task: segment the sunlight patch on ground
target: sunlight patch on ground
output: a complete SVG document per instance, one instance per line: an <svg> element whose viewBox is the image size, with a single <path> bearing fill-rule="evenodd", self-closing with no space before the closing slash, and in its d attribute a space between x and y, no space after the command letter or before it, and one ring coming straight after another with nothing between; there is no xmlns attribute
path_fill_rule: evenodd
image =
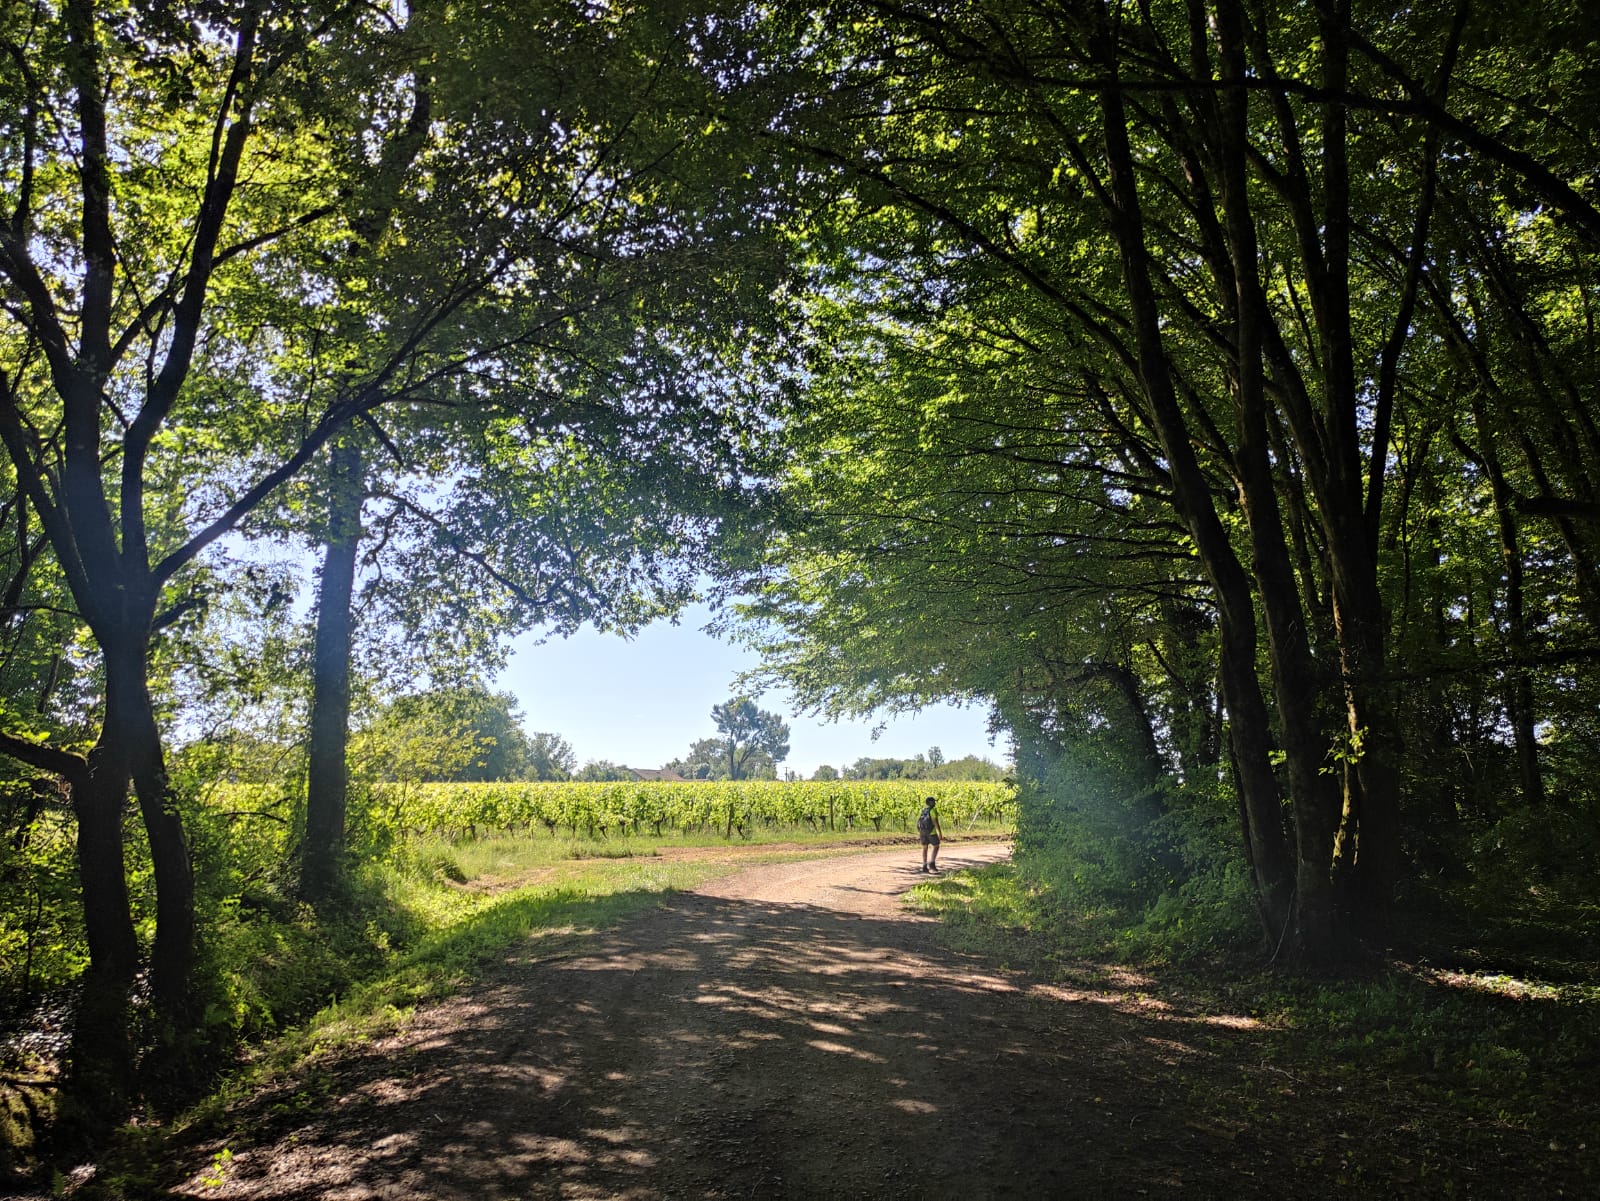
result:
<svg viewBox="0 0 1600 1201"><path fill-rule="evenodd" d="M842 1036L849 1036L856 1032L848 1028L832 1023L813 1021L808 1023L811 1028L821 1034L830 1034Z"/></svg>
<svg viewBox="0 0 1600 1201"><path fill-rule="evenodd" d="M1255 1030L1263 1027L1263 1023L1255 1018L1244 1015L1230 1014L1217 1014L1215 1015L1200 1015L1186 1020L1217 1027L1242 1030Z"/></svg>
<svg viewBox="0 0 1600 1201"><path fill-rule="evenodd" d="M1438 985L1521 1000L1558 1000L1560 994L1556 987L1524 980L1507 975L1463 972L1445 969L1424 969L1420 973L1424 979Z"/></svg>
<svg viewBox="0 0 1600 1201"><path fill-rule="evenodd" d="M1264 1025L1258 1019L1238 1014L1184 1014L1165 1001L1141 992L1130 995L1117 991L1095 991L1041 983L1028 986L1025 991L1028 995L1060 1003L1086 1003L1106 1006L1132 1014L1187 1024L1195 1024L1242 1031L1260 1029Z"/></svg>
<svg viewBox="0 0 1600 1201"><path fill-rule="evenodd" d="M587 1163L594 1157L585 1146L574 1139L526 1133L514 1133L507 1141L509 1145L524 1157L534 1162L555 1163Z"/></svg>
<svg viewBox="0 0 1600 1201"><path fill-rule="evenodd" d="M1169 1053L1169 1057L1163 1060L1168 1063L1175 1062L1179 1058L1194 1056L1203 1056L1209 1058L1215 1058L1214 1053L1201 1051L1184 1043L1170 1039L1152 1036L1146 1036L1142 1041L1147 1045Z"/></svg>
<svg viewBox="0 0 1600 1201"><path fill-rule="evenodd" d="M807 1040L807 1045L813 1048L824 1052L852 1057L873 1063L881 1064L887 1062L883 1056L839 1043L828 1040Z"/></svg>

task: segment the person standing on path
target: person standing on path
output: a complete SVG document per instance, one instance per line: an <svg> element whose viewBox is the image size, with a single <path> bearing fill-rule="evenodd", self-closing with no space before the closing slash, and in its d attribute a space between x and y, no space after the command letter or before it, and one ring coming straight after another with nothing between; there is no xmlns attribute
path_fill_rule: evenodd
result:
<svg viewBox="0 0 1600 1201"><path fill-rule="evenodd" d="M937 857L942 838L942 827L935 809L936 799L930 796L925 799L924 807L917 819L917 828L922 850L923 862L920 871L938 873Z"/></svg>

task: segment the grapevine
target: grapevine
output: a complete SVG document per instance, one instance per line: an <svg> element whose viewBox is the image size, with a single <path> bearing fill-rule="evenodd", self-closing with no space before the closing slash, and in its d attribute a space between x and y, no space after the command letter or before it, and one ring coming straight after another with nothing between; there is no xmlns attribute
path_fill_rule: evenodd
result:
<svg viewBox="0 0 1600 1201"><path fill-rule="evenodd" d="M959 781L705 781L683 782L642 781L617 783L443 783L373 786L374 800L393 814L402 833L413 836L432 835L457 839L540 831L592 837L623 835L663 837L668 833L707 832L747 835L756 828L869 833L907 832L924 796L935 796L947 832L973 825L1009 825L1015 820L1015 790L1007 784Z"/></svg>

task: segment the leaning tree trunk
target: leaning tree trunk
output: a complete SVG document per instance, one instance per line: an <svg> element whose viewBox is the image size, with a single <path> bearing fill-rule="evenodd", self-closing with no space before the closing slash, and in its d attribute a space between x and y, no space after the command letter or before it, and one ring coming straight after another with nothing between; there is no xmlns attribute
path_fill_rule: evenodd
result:
<svg viewBox="0 0 1600 1201"><path fill-rule="evenodd" d="M1134 330L1139 375L1154 427L1170 466L1174 505L1191 535L1218 602L1222 684L1236 781L1240 794L1245 844L1255 881L1258 909L1267 935L1278 937L1289 917L1293 891L1293 872L1282 826L1279 789L1271 766L1269 720L1256 671L1255 615L1249 582L1218 515L1175 391L1171 364L1165 351L1122 93L1114 86L1101 90L1100 101L1110 181L1108 214L1121 259ZM1096 34L1096 59L1111 80L1119 69L1113 31L1108 27Z"/></svg>
<svg viewBox="0 0 1600 1201"><path fill-rule="evenodd" d="M327 532L319 590L313 666L313 696L310 723L306 830L301 859L301 895L312 901L328 898L336 885L346 837L351 656L353 621L351 609L357 555L361 534L361 508L365 496L362 455L355 433L347 433L334 444L332 451Z"/></svg>
<svg viewBox="0 0 1600 1201"><path fill-rule="evenodd" d="M1236 407L1238 435L1234 461L1251 544L1256 585L1268 637L1270 667L1289 784L1295 835L1295 913L1293 925L1279 934L1280 945L1297 958L1320 958L1338 950L1338 925L1331 869L1340 807L1332 780L1323 772L1330 743L1320 715L1320 686L1271 464L1263 334L1273 320L1259 276L1260 253L1248 187L1248 99L1242 83L1247 73L1241 14L1235 4L1219 4L1216 23L1223 78L1239 81L1241 86L1225 90L1218 101L1217 154L1227 257L1215 265L1225 307L1233 314L1233 358L1228 367Z"/></svg>

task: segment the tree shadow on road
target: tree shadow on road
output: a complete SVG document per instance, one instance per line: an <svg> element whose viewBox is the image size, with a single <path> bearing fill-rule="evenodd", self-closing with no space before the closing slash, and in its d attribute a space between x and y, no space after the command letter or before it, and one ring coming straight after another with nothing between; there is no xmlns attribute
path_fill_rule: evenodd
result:
<svg viewBox="0 0 1600 1201"><path fill-rule="evenodd" d="M494 967L472 993L422 1012L405 1031L319 1065L298 1087L325 1100L310 1112L283 1090L261 1094L228 1115L229 1135L190 1149L189 1171L230 1150L220 1187L190 1176L178 1196L297 1198L700 1197L1047 1197L1356 1195L1403 1185L1430 1194L1396 1151L1382 1179L1357 1154L1371 1154L1374 1120L1393 1132L1404 1116L1373 1114L1374 1103L1268 1066L1262 1047L1273 1035L1248 1019L1149 995L1136 975L1110 987L1047 986L938 946L934 923L855 916L832 909L680 895L554 960L527 943Z"/></svg>

